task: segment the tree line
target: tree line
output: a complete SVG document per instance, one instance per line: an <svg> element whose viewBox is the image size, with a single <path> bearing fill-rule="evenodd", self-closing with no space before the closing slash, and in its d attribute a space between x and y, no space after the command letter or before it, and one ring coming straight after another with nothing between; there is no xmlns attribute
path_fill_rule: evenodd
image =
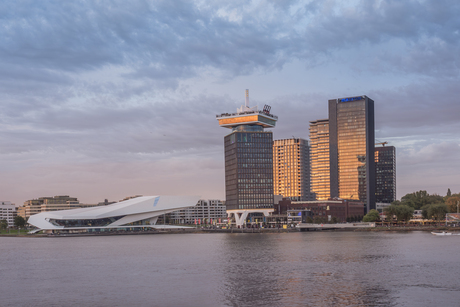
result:
<svg viewBox="0 0 460 307"><path fill-rule="evenodd" d="M450 188L447 191L446 197L435 194L430 195L427 191L423 190L407 194L401 198L401 201L393 201L390 206L384 208L384 214L389 222L397 221L398 222L408 222L413 216L414 210L422 210L422 215L423 219L432 219L436 221L439 221L444 219L447 213L456 213L458 209L457 205L460 204L460 193L452 194ZM378 211L373 209L363 218L363 222L372 222L380 220Z"/></svg>

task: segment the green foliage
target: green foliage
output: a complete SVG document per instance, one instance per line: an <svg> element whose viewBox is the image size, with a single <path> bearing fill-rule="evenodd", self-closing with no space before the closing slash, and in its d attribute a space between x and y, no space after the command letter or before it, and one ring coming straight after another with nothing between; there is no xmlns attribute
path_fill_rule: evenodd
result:
<svg viewBox="0 0 460 307"><path fill-rule="evenodd" d="M460 203L460 196L457 194L446 198L445 204L447 205L449 212L454 213L458 212L457 211L457 204Z"/></svg>
<svg viewBox="0 0 460 307"><path fill-rule="evenodd" d="M380 218L379 212L377 210L373 209L369 211L370 212L366 214L363 219L363 222L375 222L379 220Z"/></svg>
<svg viewBox="0 0 460 307"><path fill-rule="evenodd" d="M403 221L407 222L412 218L414 210L415 209L411 207L406 205L399 205L401 206L397 206L396 213L396 215L399 223Z"/></svg>
<svg viewBox="0 0 460 307"><path fill-rule="evenodd" d="M446 196L449 197L452 195L450 188L448 188Z"/></svg>
<svg viewBox="0 0 460 307"><path fill-rule="evenodd" d="M421 209L424 205L430 204L441 203L444 201L443 197L436 194L431 195L427 193L427 191L422 190L416 192L407 194L401 198L401 204L409 206L417 210ZM395 203L394 201L392 204Z"/></svg>
<svg viewBox="0 0 460 307"><path fill-rule="evenodd" d="M313 220L309 215L306 219L306 223L313 223Z"/></svg>
<svg viewBox="0 0 460 307"><path fill-rule="evenodd" d="M429 215L428 214L428 210L431 205L425 205L421 208L422 212L422 218L425 219L430 219Z"/></svg>
<svg viewBox="0 0 460 307"><path fill-rule="evenodd" d="M393 205L393 204L389 206L388 206L383 209L383 214L384 212L387 221L392 222L396 213L396 209L398 205Z"/></svg>
<svg viewBox="0 0 460 307"><path fill-rule="evenodd" d="M337 217L333 216L331 219L331 223L333 224L337 224L339 222Z"/></svg>
<svg viewBox="0 0 460 307"><path fill-rule="evenodd" d="M3 230L8 228L8 224L7 220L3 219L4 220L0 220L0 229L1 229Z"/></svg>
<svg viewBox="0 0 460 307"><path fill-rule="evenodd" d="M414 208L410 206L402 204L399 205L393 204L389 206L384 208L384 213L385 215L387 220L391 222L393 221L394 216L396 217L398 222L402 222L403 221L407 222L412 218L414 210Z"/></svg>
<svg viewBox="0 0 460 307"><path fill-rule="evenodd" d="M24 227L26 223L25 219L21 216L20 217L19 215L14 218L14 225L17 227Z"/></svg>
<svg viewBox="0 0 460 307"><path fill-rule="evenodd" d="M447 205L442 203L437 203L439 204L434 204L429 206L428 209L428 216L433 218L434 220L438 221L443 220L448 212L448 208Z"/></svg>
<svg viewBox="0 0 460 307"><path fill-rule="evenodd" d="M325 218L323 218L319 216L315 216L313 220L315 224L322 224L326 223L326 222Z"/></svg>

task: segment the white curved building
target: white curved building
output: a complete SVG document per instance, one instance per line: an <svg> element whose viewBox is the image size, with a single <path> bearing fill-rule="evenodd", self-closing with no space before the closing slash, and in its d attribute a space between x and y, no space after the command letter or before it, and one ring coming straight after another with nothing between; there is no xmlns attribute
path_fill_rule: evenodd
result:
<svg viewBox="0 0 460 307"><path fill-rule="evenodd" d="M44 212L30 216L28 223L38 228L35 232L42 230L49 232L59 231L60 232L74 232L103 231L116 229L139 228L180 228L177 226L159 225L155 225L159 216L184 208L195 206L200 198L199 196L145 196L134 198L109 205L85 208L48 212Z"/></svg>

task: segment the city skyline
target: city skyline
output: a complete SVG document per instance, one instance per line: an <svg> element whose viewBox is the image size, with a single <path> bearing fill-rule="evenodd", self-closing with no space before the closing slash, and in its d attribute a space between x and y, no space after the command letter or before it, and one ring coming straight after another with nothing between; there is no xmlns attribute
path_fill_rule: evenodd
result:
<svg viewBox="0 0 460 307"><path fill-rule="evenodd" d="M251 106L268 104L279 118L272 139L309 138L309 122L327 117L327 101L335 97L366 95L375 101L375 142L386 141L397 148L397 198L418 190L445 195L448 187L454 193L460 192L460 149L458 132L460 128L459 80L460 48L458 15L460 4L448 1L411 1L400 3L390 1L341 3L337 1L233 2L228 4L192 2L137 2L110 6L106 3L60 3L43 1L35 3L2 3L0 8L7 13L0 21L4 30L0 43L0 85L1 93L0 112L1 168L0 199L22 205L26 200L44 196L74 195L84 203L96 203L104 199L117 200L129 195L201 194L203 198L225 199L223 145L224 129L216 128L215 115L225 110L234 110L244 102L244 89L251 89ZM352 21L357 17L368 26Z"/></svg>

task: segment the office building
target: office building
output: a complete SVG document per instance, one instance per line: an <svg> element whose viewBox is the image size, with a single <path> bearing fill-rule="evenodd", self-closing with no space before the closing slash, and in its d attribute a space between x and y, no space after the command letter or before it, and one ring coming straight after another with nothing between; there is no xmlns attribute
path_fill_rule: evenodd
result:
<svg viewBox="0 0 460 307"><path fill-rule="evenodd" d="M310 138L310 157L311 179L311 191L314 195L316 200L326 200L330 198L330 171L329 148L329 119L320 119L322 120L311 121L309 126Z"/></svg>
<svg viewBox="0 0 460 307"><path fill-rule="evenodd" d="M329 100L329 140L330 162L330 185L331 197L337 197L348 200L358 200L366 204L366 213L371 209L375 209L375 183L374 148L374 101L366 96L358 96L356 97L342 98Z"/></svg>
<svg viewBox="0 0 460 307"><path fill-rule="evenodd" d="M375 176L376 180L375 191L375 201L378 203L390 203L396 200L396 165L395 146L384 146L385 142L382 147L375 147Z"/></svg>
<svg viewBox="0 0 460 307"><path fill-rule="evenodd" d="M231 133L225 136L224 140L225 154L225 168L226 202L227 213L236 219L237 225L241 226L250 215L264 217L273 211L273 137L272 132L263 129L275 127L277 116L270 113L270 107L266 105L261 111L257 106L249 108L249 93L246 89L246 103L238 109L236 113L225 113L216 116L220 126L226 128L231 129Z"/></svg>
<svg viewBox="0 0 460 307"><path fill-rule="evenodd" d="M6 220L8 224L8 227L13 227L14 225L14 219L17 215L17 211L16 206L9 201L0 201L0 220Z"/></svg>
<svg viewBox="0 0 460 307"><path fill-rule="evenodd" d="M310 192L310 177L309 154L309 150L308 141L300 138L292 138L290 139L275 140L273 143L273 166L274 170L273 179L274 191L275 195L282 195L283 197L287 197L294 201L301 201L314 200Z"/></svg>

